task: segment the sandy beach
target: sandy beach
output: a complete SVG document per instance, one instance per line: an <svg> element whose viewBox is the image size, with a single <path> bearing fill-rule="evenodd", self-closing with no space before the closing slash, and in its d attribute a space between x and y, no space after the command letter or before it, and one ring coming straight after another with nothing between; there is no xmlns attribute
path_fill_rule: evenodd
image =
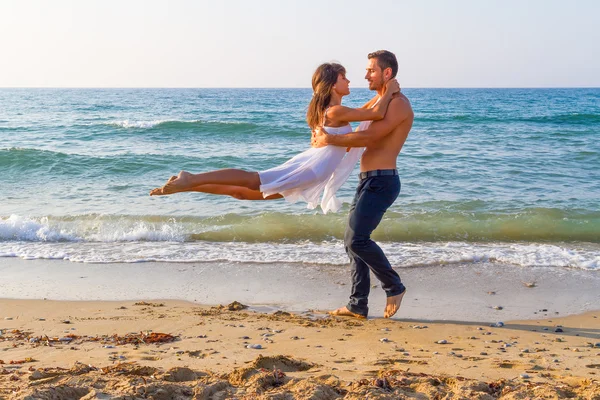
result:
<svg viewBox="0 0 600 400"><path fill-rule="evenodd" d="M393 319L382 319L376 306L384 303L379 289L372 295L373 315L367 321L328 317L323 311L340 303L347 294L342 272L320 270L315 280L301 280L305 272L280 267L278 276L270 269L251 272L237 265L238 274L228 282L230 292L203 266L203 280L196 281L200 288L213 288L214 292L197 290L197 302L175 300L189 296L187 288L195 283L186 274L195 269L191 264L170 264L170 268L184 270L165 279L169 264L118 265L119 273L108 286L99 276L110 277L111 265L83 265L57 261L5 259L0 264L2 296L0 303L0 398L61 399L65 398L246 399L483 398L600 398L600 312L593 309L599 303L592 287L598 283L589 277L572 274L561 277L538 273L533 269L499 273L466 266L462 273L469 273L471 292L458 285L457 271L417 269L401 271L410 288L399 315ZM286 298L286 286L296 283L299 287ZM166 283L143 287L149 280ZM321 301L299 301L300 295ZM171 298L152 296L154 290ZM155 276L161 266L162 280ZM132 299L120 299L129 293Z"/></svg>
<svg viewBox="0 0 600 400"><path fill-rule="evenodd" d="M574 316L509 322L497 327L477 323L391 320L375 318L364 321L327 317L318 313L291 314L287 312L263 313L250 311L238 303L212 307L171 300L128 302L76 302L41 300L1 300L0 373L0 398L48 399L53 398L199 398L304 398L309 399L360 398L465 398L561 398L566 397L599 398L600 340L600 311Z"/></svg>

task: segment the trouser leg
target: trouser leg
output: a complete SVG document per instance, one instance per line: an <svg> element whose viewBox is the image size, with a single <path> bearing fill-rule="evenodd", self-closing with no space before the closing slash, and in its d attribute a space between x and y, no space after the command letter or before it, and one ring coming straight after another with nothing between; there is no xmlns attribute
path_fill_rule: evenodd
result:
<svg viewBox="0 0 600 400"><path fill-rule="evenodd" d="M388 297L397 295L404 292L405 288L400 279L399 275L393 269L387 258L381 249L371 238L371 234L379 224L386 211L393 203L400 191L400 183L397 176L379 176L365 179L360 183L351 209L345 234L345 246L350 259L352 279L352 293L347 307L350 311L366 316L368 312L368 297L370 289L369 269L381 281L382 287Z"/></svg>

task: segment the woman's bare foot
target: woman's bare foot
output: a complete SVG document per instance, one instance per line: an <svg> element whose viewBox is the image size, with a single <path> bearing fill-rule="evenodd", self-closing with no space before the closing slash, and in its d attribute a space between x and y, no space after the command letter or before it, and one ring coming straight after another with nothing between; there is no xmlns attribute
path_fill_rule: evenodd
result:
<svg viewBox="0 0 600 400"><path fill-rule="evenodd" d="M352 312L345 306L329 312L328 313L329 315L336 316L341 316L352 317L362 319L366 319L366 317L362 315L355 313Z"/></svg>
<svg viewBox="0 0 600 400"><path fill-rule="evenodd" d="M177 176L172 176L163 187L151 190L150 195L151 196L167 195L176 193L186 191L190 185L190 179L191 173L185 171L181 171Z"/></svg>
<svg viewBox="0 0 600 400"><path fill-rule="evenodd" d="M395 296L387 297L386 308L385 306L384 314L384 318L389 318L396 314L400 307L402 300L403 297L406 292L406 289L404 292L400 294Z"/></svg>

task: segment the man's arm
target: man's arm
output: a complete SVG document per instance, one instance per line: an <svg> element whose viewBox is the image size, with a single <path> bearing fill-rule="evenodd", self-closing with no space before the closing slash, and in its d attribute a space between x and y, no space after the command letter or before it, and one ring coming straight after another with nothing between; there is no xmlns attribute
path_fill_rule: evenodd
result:
<svg viewBox="0 0 600 400"><path fill-rule="evenodd" d="M359 131L346 134L329 135L322 128L318 128L316 134L313 135L312 143L313 147L322 147L327 145L331 145L345 147L366 147L380 140L389 134L406 119L412 115L412 110L407 100L400 98L396 98L389 104L387 114L383 120L373 122L367 130Z"/></svg>

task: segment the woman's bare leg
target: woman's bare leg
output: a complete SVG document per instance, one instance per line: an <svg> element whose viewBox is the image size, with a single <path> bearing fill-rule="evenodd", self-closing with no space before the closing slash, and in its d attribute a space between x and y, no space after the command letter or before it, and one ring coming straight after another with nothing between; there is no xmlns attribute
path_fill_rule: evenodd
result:
<svg viewBox="0 0 600 400"><path fill-rule="evenodd" d="M193 187L191 191L220 195L227 195L240 200L273 200L282 198L283 196L279 194L270 195L265 198L262 192L244 187L231 185L209 184Z"/></svg>
<svg viewBox="0 0 600 400"><path fill-rule="evenodd" d="M221 170L197 174L192 174L182 170L177 177L171 177L163 187L154 189L150 193L151 196L156 195L166 195L180 192L193 191L193 188L203 185L210 184L229 185L242 187L258 191L260 184L259 174L256 172L250 172L238 169L225 169Z"/></svg>

